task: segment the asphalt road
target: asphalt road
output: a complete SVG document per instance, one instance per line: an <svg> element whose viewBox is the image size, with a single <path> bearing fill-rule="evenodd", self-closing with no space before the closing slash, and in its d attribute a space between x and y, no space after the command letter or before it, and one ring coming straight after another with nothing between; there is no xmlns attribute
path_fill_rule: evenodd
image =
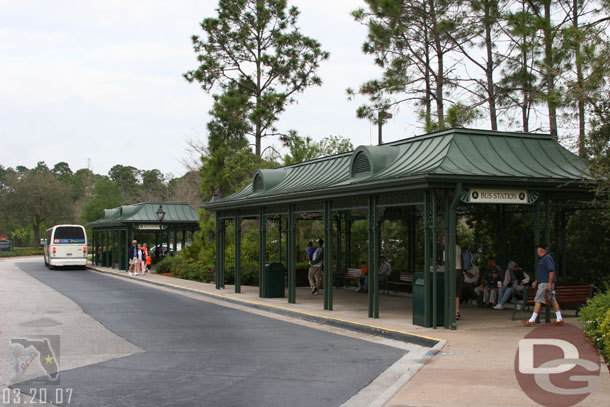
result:
<svg viewBox="0 0 610 407"><path fill-rule="evenodd" d="M119 336L141 348L144 352L66 371L60 372L61 388L73 389L71 401L57 404L76 406L196 406L338 406L347 400L405 354L403 350L318 330L201 301L88 271L72 270L48 270L39 262L25 262L18 265L21 270L75 302L82 310ZM54 387L50 386L47 393L49 401L53 401Z"/></svg>

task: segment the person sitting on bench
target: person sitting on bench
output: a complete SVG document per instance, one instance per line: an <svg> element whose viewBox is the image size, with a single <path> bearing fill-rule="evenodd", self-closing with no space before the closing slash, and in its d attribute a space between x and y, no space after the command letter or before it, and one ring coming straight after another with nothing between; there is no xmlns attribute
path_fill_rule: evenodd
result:
<svg viewBox="0 0 610 407"><path fill-rule="evenodd" d="M368 267L366 264L366 262L362 261L361 264L361 274L359 278L358 276L358 287L355 292L367 292L368 290L368 279L367 275L368 271Z"/></svg>
<svg viewBox="0 0 610 407"><path fill-rule="evenodd" d="M389 279L391 274L391 267L389 263L386 260L385 256L381 256L380 259L380 263L378 275L379 275L379 280L380 282L385 281Z"/></svg>
<svg viewBox="0 0 610 407"><path fill-rule="evenodd" d="M516 292L521 293L530 280L530 277L520 268L516 262L510 260L506 271L502 287L499 288L499 295L498 293L499 300L494 309L501 310L504 308L504 304L508 301L511 295Z"/></svg>

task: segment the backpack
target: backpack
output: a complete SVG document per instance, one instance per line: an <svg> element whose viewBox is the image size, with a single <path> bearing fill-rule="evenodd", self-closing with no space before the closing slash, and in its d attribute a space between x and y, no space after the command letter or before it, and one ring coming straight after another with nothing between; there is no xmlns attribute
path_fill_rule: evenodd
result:
<svg viewBox="0 0 610 407"><path fill-rule="evenodd" d="M317 265L322 263L323 259L323 249L322 247L318 247L313 254L311 263L313 264L311 265Z"/></svg>

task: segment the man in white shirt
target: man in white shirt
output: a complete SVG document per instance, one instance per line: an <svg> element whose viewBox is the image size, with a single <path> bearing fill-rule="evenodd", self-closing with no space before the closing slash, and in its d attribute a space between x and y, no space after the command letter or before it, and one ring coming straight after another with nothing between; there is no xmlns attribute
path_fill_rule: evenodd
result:
<svg viewBox="0 0 610 407"><path fill-rule="evenodd" d="M378 273L379 275L379 281L385 281L389 279L391 274L391 267L389 263L386 260L385 256L381 256L380 259L380 264Z"/></svg>

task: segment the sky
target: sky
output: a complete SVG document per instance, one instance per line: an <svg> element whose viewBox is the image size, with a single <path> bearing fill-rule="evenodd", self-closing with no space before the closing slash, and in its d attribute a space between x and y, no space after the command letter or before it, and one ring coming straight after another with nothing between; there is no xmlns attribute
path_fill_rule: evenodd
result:
<svg viewBox="0 0 610 407"><path fill-rule="evenodd" d="M0 164L6 168L22 165L32 169L41 160L50 167L61 161L67 162L73 171L88 167L98 174L106 174L114 164L130 165L140 169L157 169L171 177L178 177L188 171L183 162L189 158L187 139L205 142L212 98L195 83L186 82L182 74L197 67L191 35L202 33L198 22L216 15L217 0L102 0L93 2L76 0L0 0ZM350 12L365 3L358 0L294 0L288 3L297 6L301 13L298 24L304 34L317 39L331 55L318 72L323 86L310 88L297 96L297 103L288 107L277 124L279 131L296 130L300 136L319 140L330 135L348 137L354 146L377 143L377 127L366 120L356 118L355 111L364 100L348 101L345 88L356 88L365 81L379 76L380 70L374 65L372 56L364 55L360 50L368 32L350 16ZM410 107L406 106L384 126L384 142L424 133Z"/></svg>

